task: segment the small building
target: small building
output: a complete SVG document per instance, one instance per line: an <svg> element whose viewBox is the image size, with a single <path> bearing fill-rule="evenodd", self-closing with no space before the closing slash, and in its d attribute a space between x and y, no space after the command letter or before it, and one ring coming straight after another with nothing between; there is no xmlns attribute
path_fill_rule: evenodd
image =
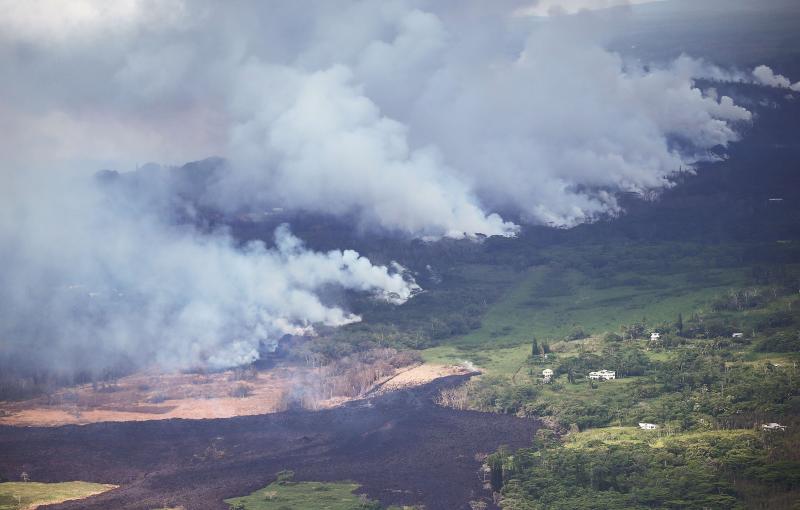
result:
<svg viewBox="0 0 800 510"><path fill-rule="evenodd" d="M732 334L732 338L743 338L744 334L741 332L735 332Z"/></svg>
<svg viewBox="0 0 800 510"><path fill-rule="evenodd" d="M553 370L549 369L544 369L542 372L543 381L546 383L550 383L554 374Z"/></svg>
<svg viewBox="0 0 800 510"><path fill-rule="evenodd" d="M654 430L658 428L658 425L651 423L642 422L638 423L639 428L643 430Z"/></svg>
<svg viewBox="0 0 800 510"><path fill-rule="evenodd" d="M771 422L772 423L762 424L761 428L764 430L773 431L785 431L787 427L783 425L781 425L777 423Z"/></svg>
<svg viewBox="0 0 800 510"><path fill-rule="evenodd" d="M650 339L652 341L659 341L661 337L661 334L657 332L653 332L652 334L651 332Z"/></svg>
<svg viewBox="0 0 800 510"><path fill-rule="evenodd" d="M593 380L611 380L616 378L616 372L607 370L600 370L589 373L589 378Z"/></svg>

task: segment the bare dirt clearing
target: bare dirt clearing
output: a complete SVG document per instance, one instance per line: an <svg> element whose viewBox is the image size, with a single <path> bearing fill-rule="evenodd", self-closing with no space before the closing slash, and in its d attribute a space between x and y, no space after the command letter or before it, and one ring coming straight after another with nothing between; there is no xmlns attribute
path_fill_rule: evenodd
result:
<svg viewBox="0 0 800 510"><path fill-rule="evenodd" d="M57 426L71 424L157 420L178 418L193 419L225 418L280 412L297 404L314 409L326 409L351 401L361 395L345 396L331 392L310 399L307 389L321 379L320 369L283 364L265 371L253 372L230 371L208 374L182 374L140 373L118 379L112 383L89 384L60 390L50 395L20 402L0 403L0 424L19 426ZM464 367L427 364L418 364L389 371L387 375L377 378L362 395L422 385L441 377L469 373Z"/></svg>

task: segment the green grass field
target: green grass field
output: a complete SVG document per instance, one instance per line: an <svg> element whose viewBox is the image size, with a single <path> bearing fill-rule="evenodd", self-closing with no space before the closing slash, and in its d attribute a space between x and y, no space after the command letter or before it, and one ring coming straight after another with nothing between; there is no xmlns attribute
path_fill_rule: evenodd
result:
<svg viewBox="0 0 800 510"><path fill-rule="evenodd" d="M605 444L611 445L645 443L652 443L659 437L659 431L650 431L642 430L634 426L620 427L622 426L615 426L592 429L567 435L565 439L565 446L569 448L582 448L591 443L599 441Z"/></svg>
<svg viewBox="0 0 800 510"><path fill-rule="evenodd" d="M504 297L487 315L483 328L465 337L463 341L468 343L485 334L499 342L511 344L529 341L532 334L540 338L560 338L566 335L575 327L580 327L591 333L616 330L619 324L631 323L645 317L651 322L674 321L678 313L691 310L709 299L721 289L736 283L735 274L720 272L710 285L700 285L690 282L691 273L667 276L649 275L645 278L631 275L628 279L622 279L620 284L609 283L574 272L559 277L569 282L563 295L541 298L535 298L545 292L544 287L549 280L543 277L550 269L531 270L515 289ZM510 323L512 330L505 332ZM532 299L538 299L538 303L532 303ZM608 286L598 288L601 283Z"/></svg>
<svg viewBox="0 0 800 510"><path fill-rule="evenodd" d="M620 324L632 323L645 317L650 323L674 321L679 313L688 313L726 289L741 284L744 271L735 269L707 270L700 279L696 270L686 270L665 274L656 270L615 274L614 278L545 266L532 268L519 275L518 283L489 308L480 328L451 342L458 346L487 345L508 347L528 342L533 335L541 339L561 339L577 326L592 334L617 330Z"/></svg>
<svg viewBox="0 0 800 510"><path fill-rule="evenodd" d="M481 327L466 334L448 339L441 344L423 351L424 360L435 363L456 363L470 360L490 374L512 376L524 363L530 351L529 342L534 336L553 345L578 328L591 335L601 335L606 332L618 331L621 325L646 320L649 325L675 321L679 313L685 316L709 303L714 297L745 282L749 268L726 264L724 268L716 268L719 256L715 248L674 245L667 246L622 247L615 250L590 245L570 250L561 248L542 251L551 262L532 267L517 274L513 283L509 285L506 274L496 284L507 288L482 317ZM613 261L608 269L587 268L585 260L605 260ZM668 249L675 257L668 258L663 252ZM481 266L471 266L470 270L473 275ZM487 279L491 272L487 267Z"/></svg>
<svg viewBox="0 0 800 510"><path fill-rule="evenodd" d="M76 481L74 482L50 483L28 482L12 482L0 483L0 510L12 510L31 509L41 505L58 503L69 500L81 499L113 489L116 486Z"/></svg>
<svg viewBox="0 0 800 510"><path fill-rule="evenodd" d="M565 446L569 448L583 448L599 441L607 445L641 444L645 443L651 446L661 448L676 444L693 443L713 443L728 439L745 439L758 440L758 433L751 429L738 429L692 432L671 433L662 428L655 430L642 430L635 426L613 426L611 427L596 428L569 434L565 437Z"/></svg>
<svg viewBox="0 0 800 510"><path fill-rule="evenodd" d="M488 346L479 350L475 349L466 349L453 345L442 345L422 351L423 360L430 363L445 364L459 364L466 361L472 362L487 373L494 375L504 375L511 376L522 366L530 352L530 346L522 345L506 348L494 348Z"/></svg>
<svg viewBox="0 0 800 510"><path fill-rule="evenodd" d="M247 496L224 500L234 509L239 508L246 510L357 510L363 508L364 501L357 495L353 493L360 485L347 482L332 483L310 482L291 482L287 483L274 483Z"/></svg>

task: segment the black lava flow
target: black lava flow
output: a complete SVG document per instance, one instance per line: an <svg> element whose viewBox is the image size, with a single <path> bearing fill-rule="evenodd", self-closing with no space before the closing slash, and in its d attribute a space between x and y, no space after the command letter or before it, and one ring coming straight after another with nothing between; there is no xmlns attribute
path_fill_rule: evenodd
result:
<svg viewBox="0 0 800 510"><path fill-rule="evenodd" d="M469 376L450 376L413 389L394 392L322 411L294 410L272 414L221 419L190 420L178 419L39 428L0 427L0 477L16 481L24 470L35 481L52 482L78 480L115 484L121 487L87 499L39 508L58 509L121 509L142 510L182 506L190 510L228 510L224 499L248 494L273 482L277 472L286 469L295 470L295 481L354 481L362 486L360 491L388 506L422 504L429 510L469 509L469 501L492 497L484 488L479 472L481 464L475 454L490 453L503 444L513 448L528 446L539 423L531 419L438 407L432 400L441 388L463 383Z"/></svg>

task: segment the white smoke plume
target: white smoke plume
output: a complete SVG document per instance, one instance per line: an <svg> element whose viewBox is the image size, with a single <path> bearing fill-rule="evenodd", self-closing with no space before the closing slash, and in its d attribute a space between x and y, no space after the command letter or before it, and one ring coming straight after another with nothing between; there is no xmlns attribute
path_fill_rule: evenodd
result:
<svg viewBox="0 0 800 510"><path fill-rule="evenodd" d="M294 2L147 0L0 1L0 73L0 106L2 194L0 198L0 322L3 349L22 346L60 361L94 350L179 366L201 362L220 367L252 359L258 343L315 323L342 324L357 318L319 298L327 285L372 292L397 303L409 298L415 288L392 271L374 266L353 252L309 253L284 229L278 231L275 251L257 244L239 247L223 232L204 234L176 227L138 201L112 203L80 183L98 168L132 169L145 160L174 164L218 154L226 159L229 168L203 199L222 210L269 206L355 217L362 227L427 238L514 234L518 227L507 218L566 227L621 211L614 196L620 191L644 192L671 186L670 177L739 138L739 128L752 114L729 98L695 86L698 79L741 81L736 74L685 56L662 65L632 61L605 48L595 35L590 16L577 24L522 15L534 2L393 0L378 2L299 0ZM789 80L759 67L752 80L783 87Z"/></svg>
<svg viewBox="0 0 800 510"><path fill-rule="evenodd" d="M459 236L479 232L489 235L510 235L516 227L495 214L486 214L463 180L445 165L439 152L432 147L410 148L407 136L408 128L396 120L386 117L353 81L353 72L342 65L310 73L283 67L258 66L243 70L247 77L238 83L245 88L236 97L248 106L235 117L241 121L233 126L231 152L234 171L224 184L222 204L239 204L244 198L255 204L267 202L302 210L319 210L338 215L354 213L364 225L376 225L420 236ZM253 104L260 108L253 114ZM253 91L254 83L261 86Z"/></svg>
<svg viewBox="0 0 800 510"><path fill-rule="evenodd" d="M737 124L749 121L750 114L727 97L711 98L694 85L697 78L740 80L735 74L687 57L666 65L632 62L603 48L593 35L590 17L584 25L519 16L524 8L554 6L553 2L458 3L399 0L378 3L301 1L283 5L258 2L235 3L133 0L117 4L88 0L75 1L64 14L54 0L8 2L0 23L0 69L16 79L0 83L0 115L10 136L1 142L3 151L22 161L56 158L125 169L148 159L174 164L211 155L227 157L233 169L208 198L224 209L268 205L357 217L363 227L385 229L412 236L513 235L517 227L497 214L518 216L527 221L566 227L619 211L614 195L619 191L642 191L669 186L671 174L709 156L709 149L737 140ZM556 2L567 12L583 9L581 2ZM46 139L51 148L44 157L39 144Z"/></svg>
<svg viewBox="0 0 800 510"><path fill-rule="evenodd" d="M776 74L771 68L765 65L760 65L753 70L753 75L757 83L767 86L778 88L783 88L792 90L796 92L800 92L800 81L793 84L791 82L788 78L780 74Z"/></svg>
<svg viewBox="0 0 800 510"><path fill-rule="evenodd" d="M68 181L21 175L0 207L0 264L0 334L3 356L20 356L38 364L68 373L76 367L98 371L122 359L141 364L154 362L167 369L199 367L221 368L251 362L258 358L260 347L269 350L282 335L310 333L314 324L337 326L357 321L361 318L320 300L319 292L331 286L376 294L378 298L402 305L419 288L396 270L378 266L351 250L322 253L308 251L284 224L275 231L275 249L267 249L261 241L239 246L223 231L202 234L189 227L169 226L146 211L132 209L96 189L91 181Z"/></svg>
<svg viewBox="0 0 800 510"><path fill-rule="evenodd" d="M557 15L569 15L591 10L604 9L612 7L627 6L646 3L651 3L665 0L536 0L528 5L517 10L516 13L519 16L530 16L547 17Z"/></svg>

